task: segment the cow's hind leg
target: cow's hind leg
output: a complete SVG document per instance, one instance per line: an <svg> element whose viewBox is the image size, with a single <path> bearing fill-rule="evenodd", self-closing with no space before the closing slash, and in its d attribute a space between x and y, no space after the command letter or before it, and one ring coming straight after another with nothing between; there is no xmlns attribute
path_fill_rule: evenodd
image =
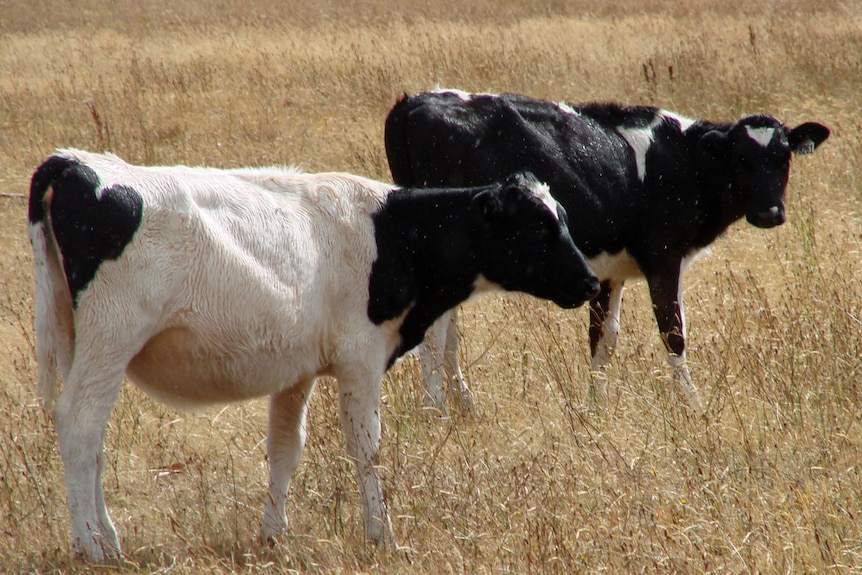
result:
<svg viewBox="0 0 862 575"><path fill-rule="evenodd" d="M79 354L75 358L54 411L54 421L63 461L68 504L71 513L73 546L76 552L83 553L96 561L120 555L120 545L116 531L107 511L101 480L101 475L105 465L103 447L106 424L118 395L125 366L102 356L98 358Z"/></svg>
<svg viewBox="0 0 862 575"><path fill-rule="evenodd" d="M308 378L270 397L269 431L267 442L267 449L270 472L269 493L265 506L260 538L265 542L271 542L288 527L285 506L287 494L292 476L299 464L306 437L306 421L308 402L314 387L316 378Z"/></svg>
<svg viewBox="0 0 862 575"><path fill-rule="evenodd" d="M443 383L445 367L444 349L446 344L449 314L445 314L434 322L426 334L425 338L419 348L420 361L424 391L423 403L428 407L435 407L445 414L445 391Z"/></svg>
<svg viewBox="0 0 862 575"><path fill-rule="evenodd" d="M444 380L447 382L448 392L464 408L469 409L473 404L472 393L465 383L458 359L459 336L457 328L457 313L454 309L439 317L429 330L419 350L424 388L424 401L427 406L435 407L446 414Z"/></svg>
<svg viewBox="0 0 862 575"><path fill-rule="evenodd" d="M473 407L473 398L471 390L466 385L460 366L458 358L458 352L460 344L460 339L457 326L457 310L453 309L449 315L446 334L444 350L444 371L449 383L449 391L452 396L457 397L462 408L467 409Z"/></svg>
<svg viewBox="0 0 862 575"><path fill-rule="evenodd" d="M590 319L589 330L591 357L591 378L589 392L590 397L595 400L603 401L607 399L607 366L616 348L620 326L620 313L624 284L624 280L607 280L602 282L599 294L590 301Z"/></svg>

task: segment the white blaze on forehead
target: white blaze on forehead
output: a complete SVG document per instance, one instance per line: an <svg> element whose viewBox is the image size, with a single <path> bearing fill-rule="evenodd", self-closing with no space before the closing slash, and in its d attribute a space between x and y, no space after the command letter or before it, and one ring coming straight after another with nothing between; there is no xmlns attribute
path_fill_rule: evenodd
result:
<svg viewBox="0 0 862 575"><path fill-rule="evenodd" d="M749 126L746 126L746 131L749 137L763 147L767 147L773 136L776 128L764 127L757 128Z"/></svg>
<svg viewBox="0 0 862 575"><path fill-rule="evenodd" d="M549 187L547 184L540 182L532 182L527 185L540 200L545 204L556 219L558 218L557 207L558 205L556 201L549 192Z"/></svg>
<svg viewBox="0 0 862 575"><path fill-rule="evenodd" d="M636 164L638 176L641 181L644 181L646 172L646 155L651 145L654 138L654 129L662 122L663 116L658 113L651 123L645 127L629 127L621 126L617 127L617 131L627 142L635 154Z"/></svg>

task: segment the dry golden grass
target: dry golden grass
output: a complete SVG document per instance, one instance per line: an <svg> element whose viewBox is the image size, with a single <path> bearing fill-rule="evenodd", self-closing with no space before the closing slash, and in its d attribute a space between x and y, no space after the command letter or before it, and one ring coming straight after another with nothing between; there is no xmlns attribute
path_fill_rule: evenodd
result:
<svg viewBox="0 0 862 575"><path fill-rule="evenodd" d="M382 141L383 118L398 95L441 85L479 91L519 91L560 101L613 100L660 105L691 116L727 121L760 110L793 124L815 119L832 127L833 136L815 155L794 162L785 226L768 232L737 224L686 277L691 367L707 406L704 418L689 418L673 393L643 284L627 290L620 345L609 375L610 400L603 410L585 408L588 360L585 310L567 313L523 296L486 296L462 312L463 363L478 404L472 413L445 419L421 409L418 365L408 357L384 381L382 470L400 552L381 552L365 545L352 467L343 455L333 381L323 381L312 401L309 441L290 496L291 535L276 549L255 542L266 486L264 401L191 414L171 412L126 386L108 427L105 481L108 504L124 544L123 572L556 573L842 573L862 570L862 127L862 9L851 2L662 2L532 2L431 2L414 12L380 0L306 3L259 0L250 3L156 2L87 2L11 0L0 21L0 287L0 568L13 572L114 572L118 566L95 567L72 557L61 464L51 423L35 399L31 259L25 231L25 194L33 168L57 146L113 151L132 162L226 166L299 163L311 170L345 170L388 180Z"/></svg>

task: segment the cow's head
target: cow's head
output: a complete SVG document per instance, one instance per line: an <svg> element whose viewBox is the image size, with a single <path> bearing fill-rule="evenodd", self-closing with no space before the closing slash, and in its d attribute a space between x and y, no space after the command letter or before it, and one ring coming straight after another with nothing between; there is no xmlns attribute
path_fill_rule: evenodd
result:
<svg viewBox="0 0 862 575"><path fill-rule="evenodd" d="M732 196L744 205L745 220L754 225L763 228L770 228L785 223L784 197L789 175L791 153L805 154L812 153L829 135L829 129L819 123L807 122L791 130L769 115L752 115L739 120L727 131L714 130L704 136L712 147L721 149L723 157L729 157L732 182Z"/></svg>
<svg viewBox="0 0 862 575"><path fill-rule="evenodd" d="M597 278L574 243L568 230L565 210L551 196L546 185L538 182L532 174L515 174L500 185L489 187L475 196L471 207L476 224L476 255L481 274L489 281L511 291L521 291L541 298L548 299L565 308L577 307L598 293L599 286Z"/></svg>

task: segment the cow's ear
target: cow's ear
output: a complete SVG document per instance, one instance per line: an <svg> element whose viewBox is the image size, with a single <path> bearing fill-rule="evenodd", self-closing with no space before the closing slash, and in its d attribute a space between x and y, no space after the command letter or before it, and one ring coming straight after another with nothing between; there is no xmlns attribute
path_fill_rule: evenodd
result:
<svg viewBox="0 0 862 575"><path fill-rule="evenodd" d="M523 181L508 184L504 187L502 200L505 214L510 217L516 217L518 213L518 207L523 199L530 195L529 189L525 187Z"/></svg>
<svg viewBox="0 0 862 575"><path fill-rule="evenodd" d="M801 155L812 153L820 144L828 138L830 131L826 126L815 122L806 122L788 132L788 140L792 151Z"/></svg>

